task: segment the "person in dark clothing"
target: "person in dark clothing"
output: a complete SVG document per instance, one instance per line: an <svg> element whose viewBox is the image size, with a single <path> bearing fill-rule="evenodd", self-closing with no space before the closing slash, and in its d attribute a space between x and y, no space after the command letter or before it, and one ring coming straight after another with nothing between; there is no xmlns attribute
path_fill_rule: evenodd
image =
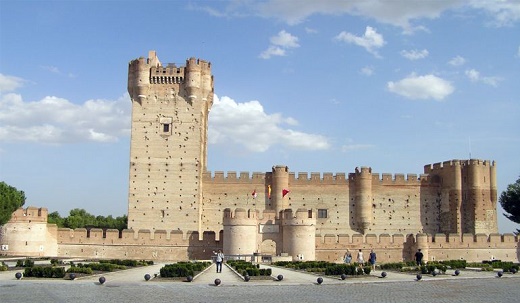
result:
<svg viewBox="0 0 520 303"><path fill-rule="evenodd" d="M422 252L421 253L421 249L417 249L419 250L415 253L415 259L417 266L421 266L422 264L423 256L424 256Z"/></svg>

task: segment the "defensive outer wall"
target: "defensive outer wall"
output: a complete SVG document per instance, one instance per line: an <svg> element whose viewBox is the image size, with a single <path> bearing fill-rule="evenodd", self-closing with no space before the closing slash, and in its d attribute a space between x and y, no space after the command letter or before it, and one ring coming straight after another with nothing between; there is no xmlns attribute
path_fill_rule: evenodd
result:
<svg viewBox="0 0 520 303"><path fill-rule="evenodd" d="M465 259L471 261L494 259L519 261L518 237L511 234L499 235L497 225L496 162L476 159L447 161L424 166L423 174L377 174L369 167L357 167L350 173L291 172L286 165L275 165L269 172L211 172L207 170L207 124L214 93L210 62L193 58L188 59L185 66L163 65L153 50L147 57L133 60L129 63L128 89L132 102L132 126L129 181L128 230L62 229L47 223L47 209L41 208L18 209L0 231L0 254L6 255L60 257L145 259L178 261L211 258L213 250L222 249L228 255L260 255L297 260L324 260L340 262L345 250L376 249L379 262L410 260L416 249L421 248L428 260Z"/></svg>

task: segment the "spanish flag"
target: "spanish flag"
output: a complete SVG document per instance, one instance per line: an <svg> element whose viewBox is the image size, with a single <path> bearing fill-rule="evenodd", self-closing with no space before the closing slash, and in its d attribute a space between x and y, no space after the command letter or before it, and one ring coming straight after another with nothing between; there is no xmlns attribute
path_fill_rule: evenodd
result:
<svg viewBox="0 0 520 303"><path fill-rule="evenodd" d="M284 197L291 191L287 189L283 189L282 192L282 197Z"/></svg>

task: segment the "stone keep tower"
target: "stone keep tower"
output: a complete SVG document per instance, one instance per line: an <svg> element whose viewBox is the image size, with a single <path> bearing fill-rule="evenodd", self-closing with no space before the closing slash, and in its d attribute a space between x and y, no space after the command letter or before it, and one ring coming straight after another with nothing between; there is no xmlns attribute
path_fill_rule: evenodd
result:
<svg viewBox="0 0 520 303"><path fill-rule="evenodd" d="M185 232L196 231L202 234L201 222L202 204L202 174L206 171L207 157L207 128L208 114L213 102L214 88L210 62L192 58L188 59L185 66L178 67L174 64L162 65L154 51L150 51L147 59L141 57L130 62L128 74L128 90L132 103L132 121L129 184L129 196L128 227L136 231L141 229L158 230L166 230L179 229Z"/></svg>

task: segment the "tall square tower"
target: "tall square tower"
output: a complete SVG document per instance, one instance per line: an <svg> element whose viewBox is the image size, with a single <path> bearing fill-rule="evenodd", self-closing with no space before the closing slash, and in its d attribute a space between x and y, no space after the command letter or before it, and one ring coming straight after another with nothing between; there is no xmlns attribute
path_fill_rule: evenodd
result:
<svg viewBox="0 0 520 303"><path fill-rule="evenodd" d="M171 63L163 66L154 51L150 51L148 57L136 59L129 63L128 82L128 90L132 103L132 121L129 180L128 228L133 229L166 230L179 229L183 231L201 231L202 195L202 174L206 171L207 157L207 130L208 114L213 102L214 88L210 62L192 58L186 60L185 66L178 67Z"/></svg>

